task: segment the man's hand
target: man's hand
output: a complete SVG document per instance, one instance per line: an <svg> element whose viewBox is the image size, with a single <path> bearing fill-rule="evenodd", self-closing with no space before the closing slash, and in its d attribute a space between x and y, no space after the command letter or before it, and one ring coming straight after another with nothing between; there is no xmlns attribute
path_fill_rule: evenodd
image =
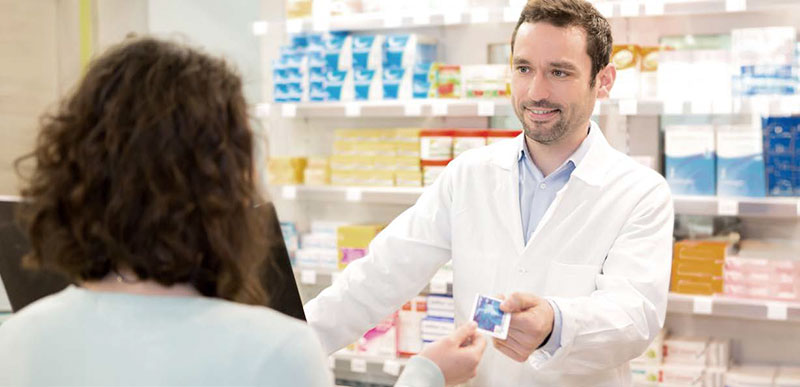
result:
<svg viewBox="0 0 800 387"><path fill-rule="evenodd" d="M493 339L495 348L515 361L524 362L544 341L552 331L554 322L554 311L549 302L543 298L530 294L514 293L499 306L503 312L512 313L507 340Z"/></svg>
<svg viewBox="0 0 800 387"><path fill-rule="evenodd" d="M460 327L450 335L427 346L420 354L434 362L439 368L443 374L447 385L459 384L468 381L476 375L476 370L486 346L486 340L476 332L477 324L470 321Z"/></svg>

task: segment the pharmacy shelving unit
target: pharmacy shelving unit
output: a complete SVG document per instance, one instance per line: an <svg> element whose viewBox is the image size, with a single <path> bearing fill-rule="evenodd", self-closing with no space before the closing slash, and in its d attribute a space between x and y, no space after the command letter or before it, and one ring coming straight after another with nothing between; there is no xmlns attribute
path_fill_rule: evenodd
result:
<svg viewBox="0 0 800 387"><path fill-rule="evenodd" d="M487 127L489 117L512 117L513 110L508 100L426 100L271 104L270 63L278 54L278 46L287 41L287 33L344 30L367 33L419 32L435 37L444 48L443 62L465 64L488 63L487 45L507 42L521 7L520 2L512 0L502 5L444 12L382 15L376 14L286 21L271 11L283 9L283 0L262 0L262 20L250 26L255 34L261 36L264 102L254 107L269 138L270 154L278 156L315 155L329 152L335 128L453 127ZM677 334L731 338L735 340L734 361L750 363L797 364L796 348L800 347L800 305L781 302L669 294L667 327ZM795 0L620 0L595 2L598 9L609 18L616 42L654 45L661 36L673 35L727 33L733 28L791 25L800 29L800 2ZM749 123L766 114L800 114L800 96L777 98L750 98L735 100L694 100L688 90L684 99L662 100L623 99L602 101L595 109L594 114L611 145L633 156L651 155L659 168L661 147L660 130L662 122L707 120L724 123ZM386 223L416 201L424 189L419 188L339 187L315 187L299 185L270 187L270 194L282 219L296 221L303 231L312 219L338 220L363 223ZM764 238L779 235L784 239L800 239L800 198L732 198L675 196L673 205L678 215L737 216L746 227L746 237ZM357 356L337 353L330 358L337 378L389 385L404 363L395 359ZM339 274L336 269L296 268L298 283L312 293L327 286ZM452 291L452 284L435 281L425 291ZM744 321L748 329L740 329Z"/></svg>
<svg viewBox="0 0 800 387"><path fill-rule="evenodd" d="M412 14L395 13L391 14L372 13L326 18L307 18L274 21L260 21L253 23L252 30L255 35L265 35L276 29L284 30L289 33L324 31L364 31L406 29L457 25L515 23L519 16L522 7L519 1L511 1L507 7L478 7L468 10L459 10L424 12L416 12ZM595 2L597 8L606 17L615 18L701 15L740 12L760 12L778 9L788 5L794 5L794 0L620 0L618 1L601 1Z"/></svg>
<svg viewBox="0 0 800 387"><path fill-rule="evenodd" d="M689 215L758 217L800 219L800 198L788 197L747 198L707 196L674 196L673 201L676 214ZM323 186L286 185L273 187L273 198L284 200L339 202L393 204L410 206L415 203L425 188L387 187L357 187Z"/></svg>
<svg viewBox="0 0 800 387"><path fill-rule="evenodd" d="M688 295L677 293L669 293L668 312L674 313L735 318L753 320L765 320L800 322L800 303L774 300L752 299L738 298L719 295L709 296ZM329 286L338 275L339 271L325 268L304 267L295 269L296 278L299 284L325 287ZM447 275L438 275L422 293L452 294L452 276L448 279Z"/></svg>
<svg viewBox="0 0 800 387"><path fill-rule="evenodd" d="M508 99L481 100L477 99L416 99L412 100L378 101L325 102L285 103L272 104L264 103L257 105L257 115L262 116L279 115L286 118L323 117L346 117L350 118L367 117L485 117L500 115L513 115L513 110ZM731 100L676 100L666 101L627 99L601 100L594 111L595 115L616 113L623 116L696 115L731 115L776 114L785 115L800 114L800 96L788 96L786 97L746 98Z"/></svg>

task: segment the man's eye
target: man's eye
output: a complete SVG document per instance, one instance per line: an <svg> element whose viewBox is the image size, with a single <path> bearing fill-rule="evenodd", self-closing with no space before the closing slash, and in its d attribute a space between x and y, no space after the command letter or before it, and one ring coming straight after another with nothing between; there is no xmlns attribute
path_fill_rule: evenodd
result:
<svg viewBox="0 0 800 387"><path fill-rule="evenodd" d="M517 71L520 73L524 74L529 72L531 70L527 67L523 66L519 66L518 68L517 66Z"/></svg>
<svg viewBox="0 0 800 387"><path fill-rule="evenodd" d="M567 76L569 75L565 72L560 70L553 70L552 73L555 77L562 78Z"/></svg>

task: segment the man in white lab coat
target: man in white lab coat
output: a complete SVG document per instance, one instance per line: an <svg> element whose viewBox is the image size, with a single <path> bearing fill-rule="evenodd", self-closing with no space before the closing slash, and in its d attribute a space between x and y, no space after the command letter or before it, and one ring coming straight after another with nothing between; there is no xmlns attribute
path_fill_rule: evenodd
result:
<svg viewBox="0 0 800 387"><path fill-rule="evenodd" d="M660 175L610 147L596 123L589 121L596 99L607 97L617 74L609 62L612 46L610 26L591 4L582 0L533 0L526 5L512 36L512 104L524 128L524 136L467 152L453 161L418 201L375 238L366 257L351 264L333 285L306 305L306 316L327 350L333 351L354 341L370 327L422 290L440 266L452 259L457 324L469 320L475 294L506 296L501 308L513 314L508 337L486 350L473 385L484 386L623 386L632 384L627 361L641 354L663 326L667 301L674 213L669 188Z"/></svg>

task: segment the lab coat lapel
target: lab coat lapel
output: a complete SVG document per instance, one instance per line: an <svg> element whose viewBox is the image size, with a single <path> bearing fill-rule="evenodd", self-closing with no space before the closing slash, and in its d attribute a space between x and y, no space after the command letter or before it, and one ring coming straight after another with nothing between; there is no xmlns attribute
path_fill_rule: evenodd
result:
<svg viewBox="0 0 800 387"><path fill-rule="evenodd" d="M591 200L596 197L601 186L602 179L610 166L614 150L608 144L596 123L592 122L592 129L589 134L591 143L586 155L573 172L567 184L559 191L534 232L525 247L525 251L538 240L544 230L555 229L559 224L580 213L582 208L591 204Z"/></svg>
<svg viewBox="0 0 800 387"><path fill-rule="evenodd" d="M508 141L503 147L499 147L494 151L493 158L495 166L502 169L501 173L506 174L505 178L499 180L503 182L497 186L494 191L494 197L498 199L500 214L505 220L501 222L504 226L505 230L511 237L515 251L519 256L523 252L525 247L519 201L519 164L517 158L520 150L523 134L521 134L512 141ZM507 217L501 214L509 214Z"/></svg>

